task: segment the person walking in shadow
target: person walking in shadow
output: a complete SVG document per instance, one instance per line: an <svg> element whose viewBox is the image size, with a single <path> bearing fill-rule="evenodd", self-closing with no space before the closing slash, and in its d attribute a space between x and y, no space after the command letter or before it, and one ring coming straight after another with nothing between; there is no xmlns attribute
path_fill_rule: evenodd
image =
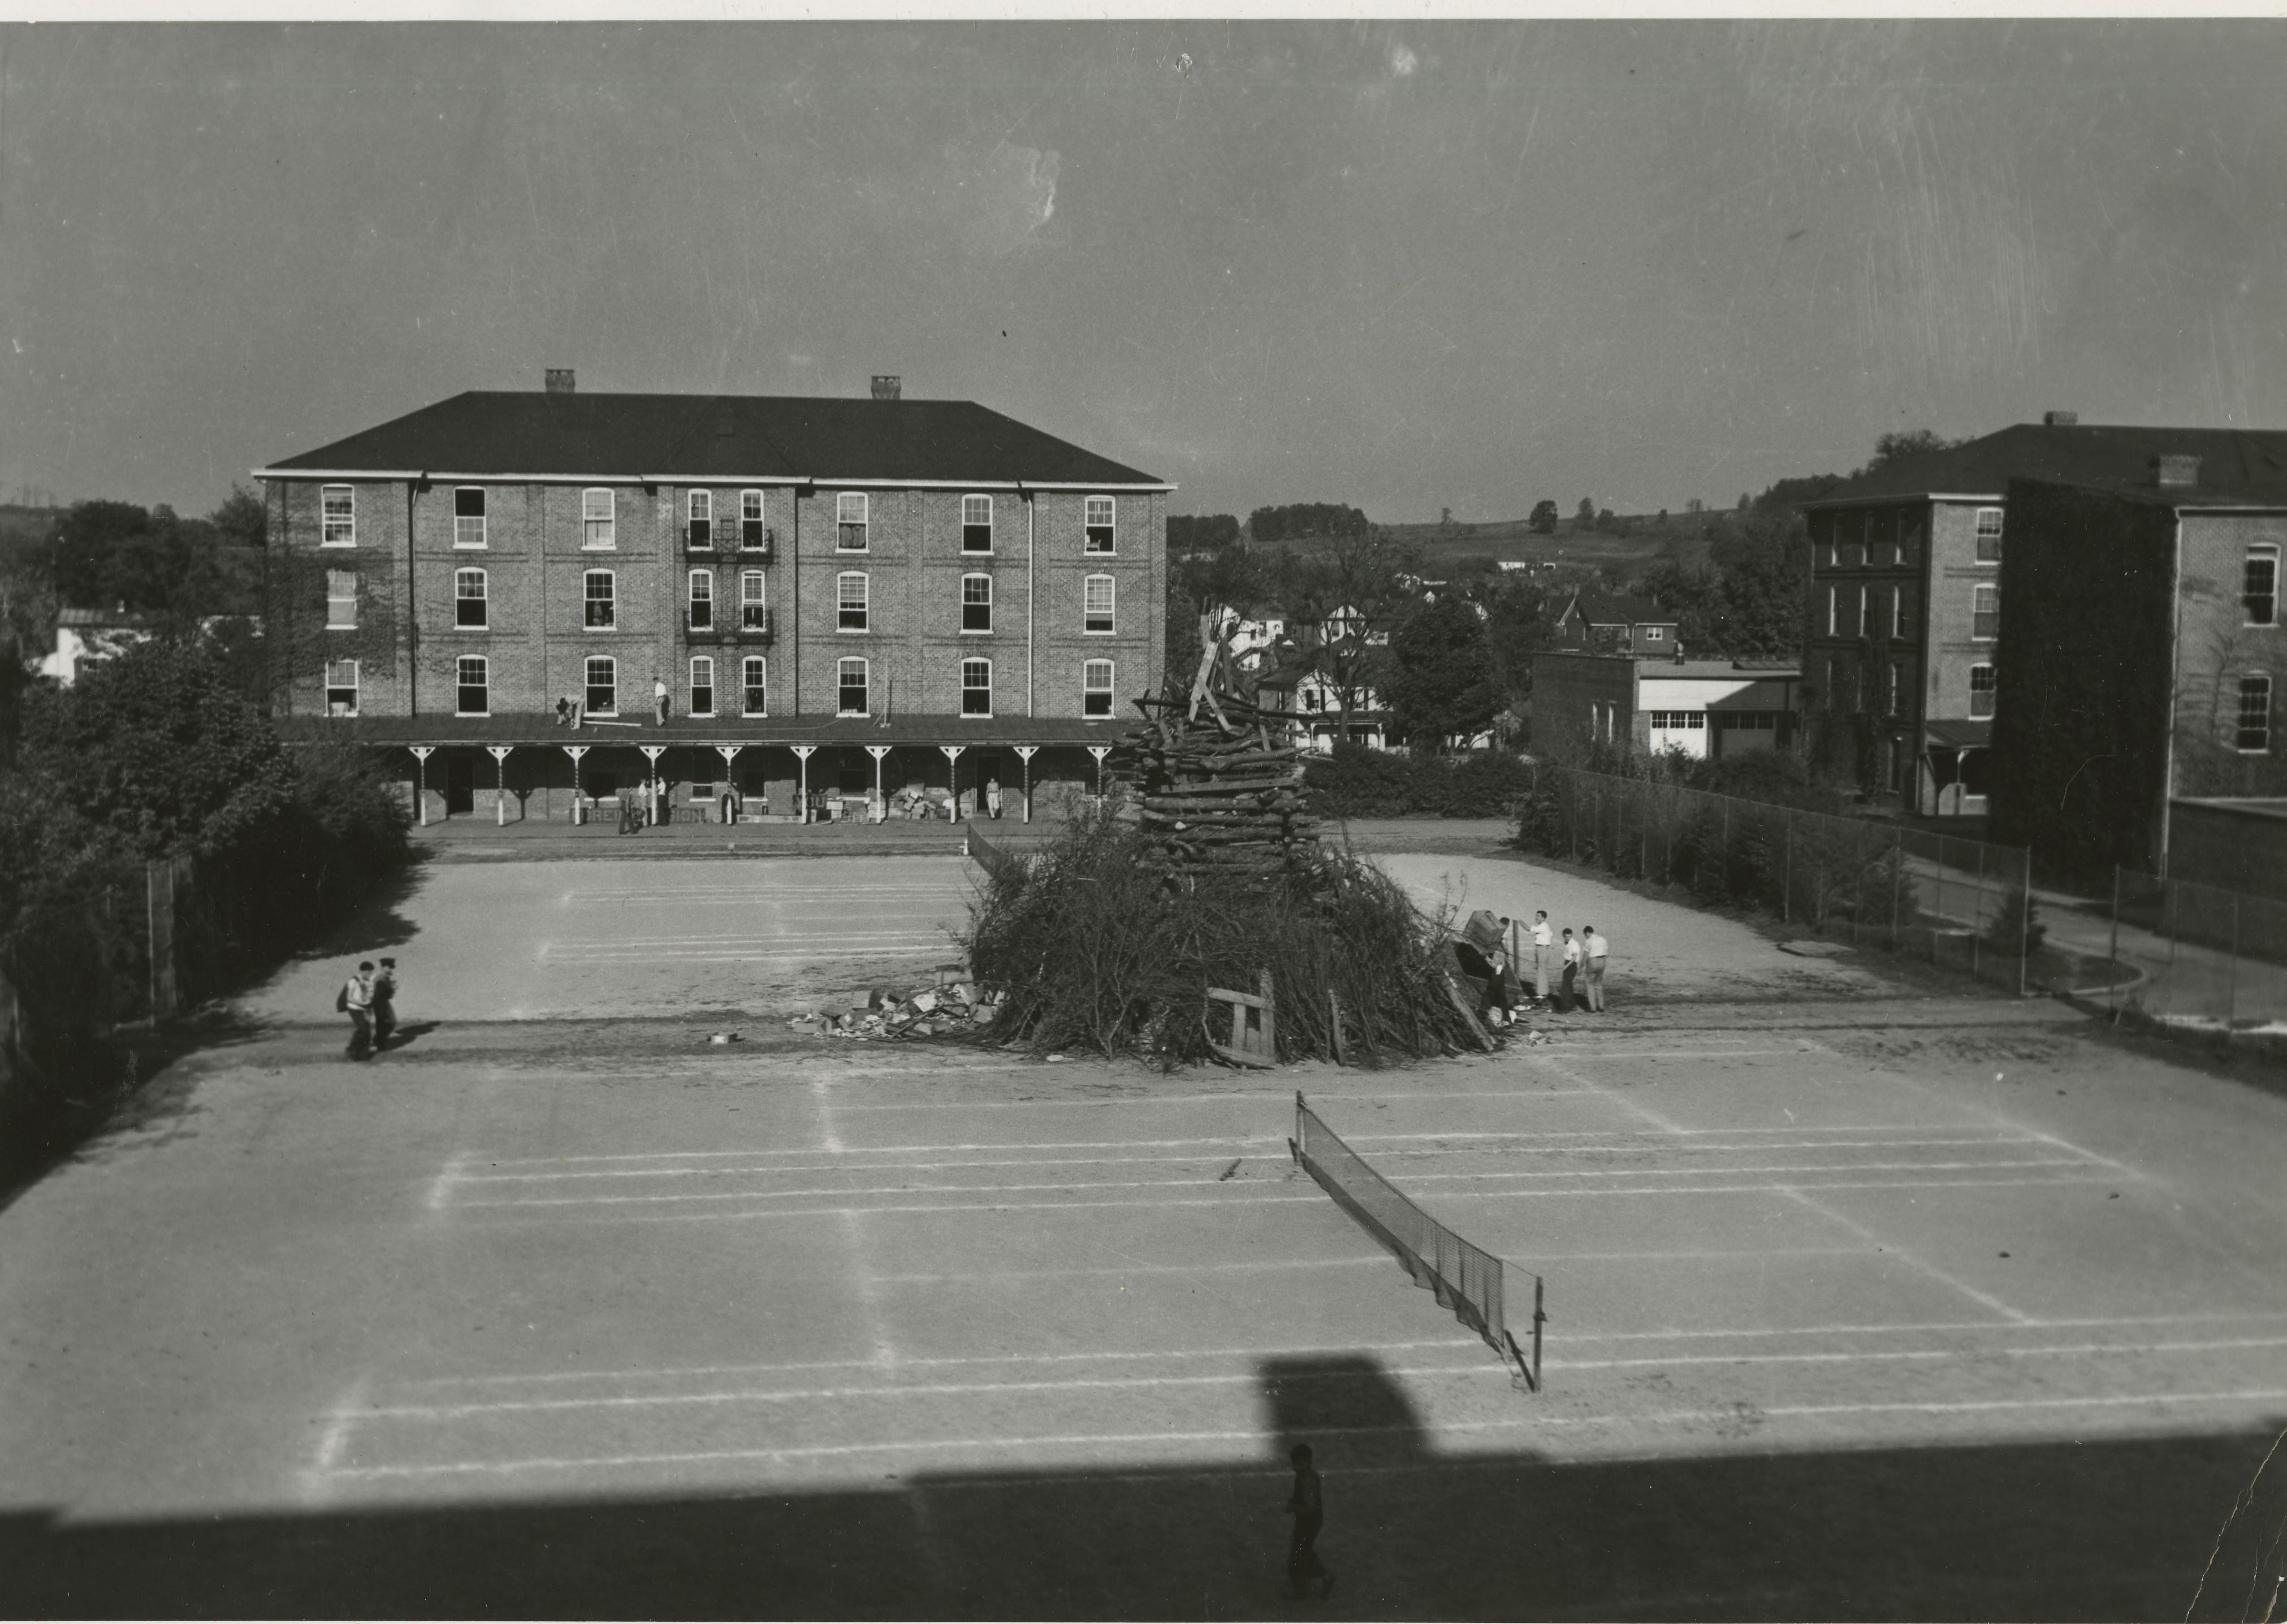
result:
<svg viewBox="0 0 2287 1624"><path fill-rule="evenodd" d="M1288 1580L1294 1598L1305 1598L1308 1581L1314 1578L1318 1581L1320 1600L1330 1592L1334 1578L1315 1552L1315 1541L1323 1524L1321 1481L1313 1465L1313 1454L1308 1444L1297 1444L1289 1454L1296 1475L1286 1509L1294 1518L1287 1563Z"/></svg>
<svg viewBox="0 0 2287 1624"><path fill-rule="evenodd" d="M371 1059L372 1047L373 963L362 960L337 994L336 1011L348 1013L353 1026L345 1052L348 1058L360 1062Z"/></svg>
<svg viewBox="0 0 2287 1624"><path fill-rule="evenodd" d="M376 1052L385 1049L397 1027L394 997L397 988L396 962L392 957L384 957L379 961L380 967L372 979L372 1012L374 1026L373 1042Z"/></svg>

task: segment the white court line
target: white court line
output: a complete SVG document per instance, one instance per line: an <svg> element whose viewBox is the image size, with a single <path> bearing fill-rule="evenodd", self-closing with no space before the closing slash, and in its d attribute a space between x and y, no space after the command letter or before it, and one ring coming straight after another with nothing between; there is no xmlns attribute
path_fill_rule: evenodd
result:
<svg viewBox="0 0 2287 1624"><path fill-rule="evenodd" d="M1452 1202L1522 1199L1639 1198L1684 1195L1786 1195L1802 1187L1823 1190L2060 1187L2103 1185L2112 1180L2056 1178L1990 1179L1829 1180L1808 1185L1663 1186L1637 1189L1602 1188L1447 1191L1441 1199ZM1231 1197L1181 1197L1133 1200L874 1204L853 1210L890 1216L1205 1207L1227 1209L1246 1204L1297 1204L1325 1202L1324 1194L1315 1193L1289 1194L1252 1193ZM752 1210L654 1213L618 1212L593 1218L555 1217L530 1221L557 1224L682 1223L834 1217L853 1209L843 1205L806 1209L760 1208ZM507 1202L459 1203L460 1207L501 1210L533 1203ZM1231 1190L1260 1192L1267 1187L1262 1181L1234 1181Z"/></svg>
<svg viewBox="0 0 2287 1624"><path fill-rule="evenodd" d="M802 1389L741 1388L687 1393L609 1394L580 1397L503 1399L447 1404L371 1406L357 1411L356 1420L442 1422L505 1414L827 1402L1047 1392L1259 1385L1260 1371L1236 1370L1179 1376L1121 1376L1026 1380L874 1384ZM1596 1360L1550 1360L1549 1368L1571 1371L1701 1365L1822 1363L1871 1363L1960 1359L1965 1351L1956 1348L1902 1351L1712 1354ZM2287 1337L2133 1344L2093 1344L1975 1350L2016 1359L2287 1347ZM1463 1364L1375 1368L1380 1376L1391 1378L1481 1378L1486 1372L1484 1360ZM867 1368L887 1368L897 1361L883 1357ZM1348 1373L1332 1369L1326 1376L1336 1380Z"/></svg>
<svg viewBox="0 0 2287 1624"><path fill-rule="evenodd" d="M1132 1265L970 1272L921 1273L880 1276L884 1284L969 1284L980 1281L1017 1281L1054 1277L1083 1276L1121 1277L1136 1274L1184 1275L1242 1272L1280 1272L1298 1269L1392 1265L1397 1261L1388 1252L1331 1259L1273 1259L1211 1264ZM1780 1257L1861 1256L1862 1248L1767 1249L1748 1251L1713 1250L1622 1251L1534 1253L1531 1261L1538 1266L1558 1262L1657 1260L1763 1259Z"/></svg>
<svg viewBox="0 0 2287 1624"><path fill-rule="evenodd" d="M1957 1333L2003 1334L2206 1323L2287 1322L2287 1310L2031 1320L2022 1325L1998 1323L1990 1320L1832 1324L1785 1328L1567 1333L1567 1343L1732 1340L1765 1341L1783 1337L1879 1336L1887 1338ZM406 1384L413 1389L590 1381L621 1382L875 1368L871 1359L764 1362L678 1367L530 1372L424 1378ZM1109 1348L1067 1353L909 1357L900 1361L903 1368L1033 1366L1081 1363L1097 1366L1175 1360L1326 1357L1326 1347L1279 1345L1125 1352ZM1346 1344L1336 1352L1343 1355L1409 1352L1420 1349L1475 1350L1484 1345L1477 1337L1458 1334L1445 1337Z"/></svg>
<svg viewBox="0 0 2287 1624"><path fill-rule="evenodd" d="M566 1456L336 1469L330 1478L362 1479L514 1474L527 1472L843 1457L947 1451L1211 1443L1263 1445L1284 1440L1282 1435L1256 1429L1202 1431L1008 1437L638 1454L582 1457ZM1941 1415L2213 1404L2275 1403L2287 1397L2287 1387L2073 1398L1753 1407L1758 1419L1818 1419L1840 1415ZM1420 1427L1412 1424L1312 1428L1315 1436L1391 1435L1412 1436L1525 1431L1557 1427L1638 1427L1737 1419L1738 1409L1724 1407L1622 1415L1563 1415L1547 1413Z"/></svg>
<svg viewBox="0 0 2287 1624"><path fill-rule="evenodd" d="M455 1180L462 1184L541 1183L579 1179L716 1178L843 1171L936 1171L950 1168L1131 1165L1196 1163L1200 1154L1075 1157L1060 1155L894 1162L877 1167L843 1161L835 1163L632 1168L465 1175ZM1784 1140L1774 1143L1659 1147L1663 1151L1718 1155L1768 1153L1795 1149L1829 1151L1863 1148L1882 1150L1975 1147L2006 1148L2016 1144L2045 1144L2038 1138L2016 1140L1980 1138L1873 1140ZM1655 1147L1649 1138L1640 1140L1585 1145L1520 1145L1506 1148L1501 1155L1561 1155L1640 1153ZM1452 1135L1361 1136L1349 1141L1354 1148L1397 1139L1461 1140L1526 1139L1535 1136L1512 1133L1467 1133ZM1382 1159L1445 1158L1468 1152L1397 1147L1385 1150ZM1265 1135L1245 1140L1199 1140L1193 1143L1222 1147L1206 1153L1207 1160L1220 1160L1223 1151L1240 1143L1279 1143ZM824 1147L841 1155L886 1154L869 1151L851 1152L836 1141ZM2025 1165L2072 1165L2070 1158L2049 1158ZM1461 1173L1411 1177L1457 1178L1512 1175ZM1752 1171L1702 1168L1663 1170L1674 1172ZM1032 1149L1036 1147L1018 1145L985 1148ZM807 1153L789 1151L757 1154L795 1155Z"/></svg>
<svg viewBox="0 0 2287 1624"><path fill-rule="evenodd" d="M618 962L732 963L750 964L819 961L835 956L911 957L938 954L946 950L937 946L886 946L827 944L808 950L781 952L725 951L722 952L653 950L631 953L589 953L574 950L557 953L555 963L596 964Z"/></svg>
<svg viewBox="0 0 2287 1624"><path fill-rule="evenodd" d="M847 1155L901 1155L977 1151L1138 1149L1192 1146L1229 1147L1249 1144L1286 1145L1286 1134L1262 1134L1076 1141L960 1141L850 1147ZM566 1156L486 1157L476 1152L456 1152L459 1158L495 1167L546 1166L645 1161L696 1161L719 1158L810 1155L817 1153L806 1147L587 1154ZM1610 1130L1343 1135L1353 1147L1409 1140L1613 1139ZM1808 1134L1835 1133L1914 1132L1912 1124L1855 1124L1830 1127L1682 1129L1684 1136L1748 1135L1781 1131ZM2014 1141L1998 1137L1993 1139L1877 1141L1871 1143L2005 1144ZM821 1075L834 1081L860 1072L837 1070ZM845 1104L836 1107L841 1111L881 1108ZM1627 1147L1655 1141L1649 1136Z"/></svg>
<svg viewBox="0 0 2287 1624"><path fill-rule="evenodd" d="M446 1162L430 1187L425 1204L432 1212L445 1209L449 1186L460 1179L460 1168L465 1163L463 1155L455 1155Z"/></svg>
<svg viewBox="0 0 2287 1624"><path fill-rule="evenodd" d="M1212 1178L1106 1180L1063 1180L1031 1183L961 1184L931 1183L741 1191L672 1191L640 1194L524 1196L503 1200L459 1200L456 1208L607 1206L816 1198L837 1194L856 1196L953 1194L985 1194L1097 1189L1208 1187L1226 1181ZM1478 1185L1491 1180L1642 1179L1843 1172L2006 1171L2046 1167L2084 1167L2089 1163L2060 1157L1985 1162L1871 1163L1721 1168L1644 1168L1509 1171L1410 1174L1409 1184L1466 1182ZM1147 1161L1188 1161L1193 1158L1144 1158Z"/></svg>
<svg viewBox="0 0 2287 1624"><path fill-rule="evenodd" d="M1992 1295L1971 1286L1903 1248L1881 1240L1872 1231L1793 1188L1786 1188L1784 1193L1825 1218L1858 1235L1869 1244L1875 1245L1884 1256L1891 1256L2016 1322L2028 1322L2030 1316Z"/></svg>
<svg viewBox="0 0 2287 1624"><path fill-rule="evenodd" d="M1681 1124L1649 1107L1627 1099L1622 1092L1598 1084L1595 1080L1545 1054L1529 1052L1524 1058L1539 1068L1552 1073L1611 1101L1668 1134L1680 1134L1682 1131Z"/></svg>
<svg viewBox="0 0 2287 1624"><path fill-rule="evenodd" d="M302 1474L305 1486L314 1487L336 1470L336 1465L363 1407L368 1384L366 1378L360 1376L330 1408L311 1466Z"/></svg>

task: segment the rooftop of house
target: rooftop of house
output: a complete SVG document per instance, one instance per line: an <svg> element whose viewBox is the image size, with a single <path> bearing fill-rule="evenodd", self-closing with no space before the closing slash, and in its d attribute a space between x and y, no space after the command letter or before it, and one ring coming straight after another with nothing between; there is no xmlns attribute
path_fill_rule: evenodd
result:
<svg viewBox="0 0 2287 1624"><path fill-rule="evenodd" d="M1681 662L1662 657L1636 657L1634 661L1640 678L1770 680L1800 679L1801 670L1796 664L1767 665L1721 659L1686 659Z"/></svg>
<svg viewBox="0 0 2287 1624"><path fill-rule="evenodd" d="M65 607L57 611L56 622L58 627L125 629L143 627L152 624L153 618L141 612L126 611L123 608L106 609Z"/></svg>
<svg viewBox="0 0 2287 1624"><path fill-rule="evenodd" d="M1907 496L1955 495L2002 499L2013 477L2145 493L2169 501L2251 502L2287 501L2287 431L2034 423L2022 422L1947 450L1898 459L1803 504L1808 509ZM2166 472L2188 477L2188 483L2161 485L2164 458L2172 460ZM2172 460L2196 459L2189 468Z"/></svg>
<svg viewBox="0 0 2287 1624"><path fill-rule="evenodd" d="M570 477L674 482L750 478L831 484L839 481L929 482L1173 489L1162 481L969 401L715 395L469 391L257 471L264 478L339 473L385 477Z"/></svg>
<svg viewBox="0 0 2287 1624"><path fill-rule="evenodd" d="M1576 608L1586 623L1594 626L1674 625L1675 618L1647 597L1577 592L1564 611L1567 615Z"/></svg>

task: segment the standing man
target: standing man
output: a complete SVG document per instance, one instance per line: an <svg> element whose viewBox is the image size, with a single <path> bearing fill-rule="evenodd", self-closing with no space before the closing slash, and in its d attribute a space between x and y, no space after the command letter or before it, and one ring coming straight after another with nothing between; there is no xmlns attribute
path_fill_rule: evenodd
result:
<svg viewBox="0 0 2287 1624"><path fill-rule="evenodd" d="M1605 1013L1604 979L1609 942L1591 925L1584 927L1588 1005L1592 1013Z"/></svg>
<svg viewBox="0 0 2287 1624"><path fill-rule="evenodd" d="M1308 1580L1314 1577L1319 1581L1321 1600L1329 1593L1334 1578L1315 1553L1314 1543L1324 1520L1320 1479L1312 1464L1312 1451L1307 1444L1297 1444L1289 1454L1296 1476L1286 1510L1294 1518L1286 1568L1293 1596L1303 1598Z"/></svg>
<svg viewBox="0 0 2287 1624"><path fill-rule="evenodd" d="M1561 948L1562 958L1562 978L1555 1001L1556 1012L1569 1013L1578 995L1577 978L1582 966L1583 950L1572 930L1568 927L1563 930Z"/></svg>
<svg viewBox="0 0 2287 1624"><path fill-rule="evenodd" d="M1554 934L1546 911L1537 911L1532 929L1534 987L1535 1000L1545 1008L1549 1001L1549 980L1548 966Z"/></svg>
<svg viewBox="0 0 2287 1624"><path fill-rule="evenodd" d="M373 986L370 978L375 967L370 961L361 961L337 996L337 1010L349 1013L353 1028L345 1052L352 1060L363 1061L371 1058Z"/></svg>
<svg viewBox="0 0 2287 1624"><path fill-rule="evenodd" d="M654 702L657 724L663 725L668 719L669 703L668 688L662 676L654 676Z"/></svg>
<svg viewBox="0 0 2287 1624"><path fill-rule="evenodd" d="M372 1012L374 1025L373 1042L376 1052L385 1048L397 1026L393 1000L397 988L395 958L384 956L379 960L380 967L372 981Z"/></svg>

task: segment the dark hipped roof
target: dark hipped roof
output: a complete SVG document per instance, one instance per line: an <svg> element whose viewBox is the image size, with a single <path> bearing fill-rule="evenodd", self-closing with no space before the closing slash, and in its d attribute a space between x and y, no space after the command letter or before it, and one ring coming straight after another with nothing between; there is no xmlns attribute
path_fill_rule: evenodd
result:
<svg viewBox="0 0 2287 1624"><path fill-rule="evenodd" d="M1938 494L2002 497L2012 477L2144 491L2186 503L2221 501L2267 502L2287 498L2287 431L2077 425L2017 424L1954 448L1900 459L1801 505L1812 508L1873 499ZM2197 484L2159 488L2155 482L2156 461L2164 454L2199 457Z"/></svg>
<svg viewBox="0 0 2287 1624"><path fill-rule="evenodd" d="M505 713L471 718L449 715L335 717L306 713L273 717L272 725L282 741L296 744L330 742L373 745L516 745L537 748L566 745L600 746L832 744L904 746L1051 745L1115 745L1137 719L1132 710L1128 716L1097 720L1065 717L990 719L918 713L887 719L819 715L711 719L675 716L663 725L645 721L632 726L589 721L578 729L558 726L550 713Z"/></svg>
<svg viewBox="0 0 2287 1624"><path fill-rule="evenodd" d="M1577 606L1585 622L1592 626L1634 626L1641 624L1673 625L1676 617L1660 609L1652 600L1641 596L1614 595L1577 592L1567 610Z"/></svg>
<svg viewBox="0 0 2287 1624"><path fill-rule="evenodd" d="M828 482L845 480L1158 486L1163 482L971 402L827 398L469 391L310 452L280 461L265 473L320 472L682 479L787 477Z"/></svg>

